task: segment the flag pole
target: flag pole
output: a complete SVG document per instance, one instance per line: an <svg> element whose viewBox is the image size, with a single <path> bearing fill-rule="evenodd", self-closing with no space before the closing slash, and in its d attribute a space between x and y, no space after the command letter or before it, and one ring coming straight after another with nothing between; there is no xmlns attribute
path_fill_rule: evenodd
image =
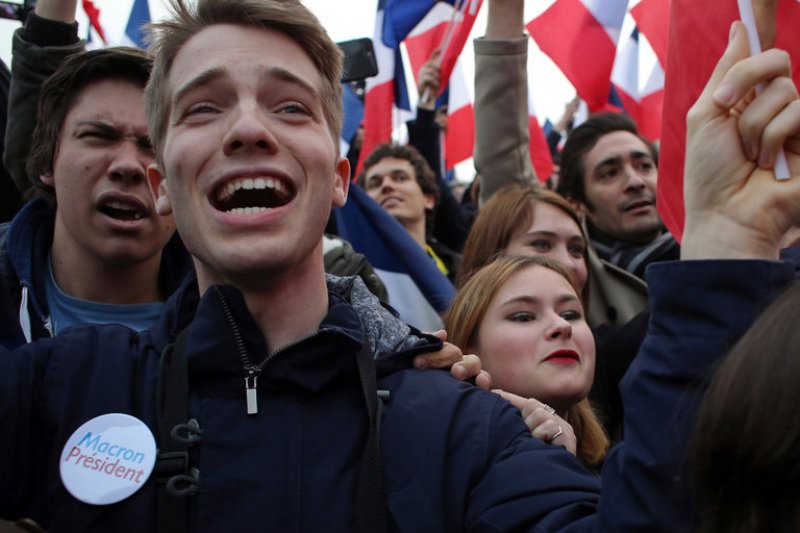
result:
<svg viewBox="0 0 800 533"><path fill-rule="evenodd" d="M739 9L740 17L746 28L751 57L761 53L761 49L757 27L752 6L751 0L737 0ZM785 180L791 177L784 150L780 149L778 152L774 169L776 179L781 180ZM763 84L756 85L756 94L760 94L763 90Z"/></svg>

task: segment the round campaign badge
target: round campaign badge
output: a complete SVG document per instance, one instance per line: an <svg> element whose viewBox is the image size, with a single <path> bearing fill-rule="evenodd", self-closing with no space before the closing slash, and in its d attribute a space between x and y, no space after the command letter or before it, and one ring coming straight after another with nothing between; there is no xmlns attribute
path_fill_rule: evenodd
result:
<svg viewBox="0 0 800 533"><path fill-rule="evenodd" d="M88 421L78 428L66 442L60 458L60 473L63 484L74 497L83 502L98 505L112 504L127 498L142 487L152 472L156 457L156 443L151 431L142 421L129 415L118 413L112 413L99 416Z"/></svg>

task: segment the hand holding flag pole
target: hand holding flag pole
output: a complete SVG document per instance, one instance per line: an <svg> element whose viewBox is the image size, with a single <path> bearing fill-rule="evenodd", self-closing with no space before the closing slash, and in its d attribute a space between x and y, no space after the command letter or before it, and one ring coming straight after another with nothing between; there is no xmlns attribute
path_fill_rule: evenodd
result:
<svg viewBox="0 0 800 533"><path fill-rule="evenodd" d="M466 8L467 4L467 0L456 0L455 4L443 36L440 43L434 51L429 61L434 62L436 67L440 70L442 62L443 53L449 46L453 36L455 27L455 23L457 16L462 10ZM419 101L427 105L431 104L441 88L441 82L436 88L436 94L430 95L431 90L429 86L425 87Z"/></svg>
<svg viewBox="0 0 800 533"><path fill-rule="evenodd" d="M748 41L751 57L758 55L762 52L758 29L753 9L752 0L737 0L739 9L740 17L747 30ZM776 179L781 180L785 180L791 178L784 150L780 148L776 158L774 171ZM756 85L756 94L760 94L763 90L763 84Z"/></svg>

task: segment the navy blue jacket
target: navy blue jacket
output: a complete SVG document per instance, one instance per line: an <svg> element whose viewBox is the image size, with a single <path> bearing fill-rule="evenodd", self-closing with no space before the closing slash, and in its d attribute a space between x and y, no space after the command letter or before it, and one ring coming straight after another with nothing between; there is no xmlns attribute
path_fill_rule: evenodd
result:
<svg viewBox="0 0 800 533"><path fill-rule="evenodd" d="M51 336L50 318L45 291L45 276L49 275L48 266L48 255L52 244L55 219L55 211L44 198L35 198L26 204L10 223L0 225L0 325L0 345L9 348L13 348L31 340ZM179 287L182 280L193 268L191 258L176 233L170 240L162 253L160 283L163 294L170 295Z"/></svg>
<svg viewBox="0 0 800 533"><path fill-rule="evenodd" d="M269 351L239 292L231 287L211 287L198 303L196 287L188 283L170 299L163 321L150 332L136 333L118 326L81 326L0 356L0 517L30 516L49 530L135 531L153 530L155 498L153 480L128 499L107 507L88 506L69 496L58 475L59 454L68 436L85 421L108 412L130 413L154 429L156 375L160 351L189 323L190 412L204 430L202 443L193 448L191 462L200 472L200 491L191 508L192 528L198 531L349 531L356 471L366 432L366 417L353 357L365 340L377 358L378 388L391 391L381 423L381 450L387 505L396 531L678 531L687 529L685 493L679 479L684 447L702 391L701 380L760 310L792 280L792 266L777 262L697 262L654 264L649 281L653 306L650 333L622 386L626 409L626 440L607 457L601 481L562 449L531 438L517 411L497 396L451 378L446 372L410 369L411 355L438 347L438 343L410 329L383 309L360 282L349 278L329 278L330 307L318 333L282 351L265 367L258 386L259 414L246 415L242 363L232 328L234 324L249 355ZM227 318L222 301L226 299L232 318Z"/></svg>

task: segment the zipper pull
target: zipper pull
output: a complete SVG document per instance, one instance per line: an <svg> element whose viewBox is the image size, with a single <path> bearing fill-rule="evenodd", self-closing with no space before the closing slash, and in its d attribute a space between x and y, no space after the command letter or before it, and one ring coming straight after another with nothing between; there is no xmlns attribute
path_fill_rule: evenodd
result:
<svg viewBox="0 0 800 533"><path fill-rule="evenodd" d="M247 413L249 415L255 414L258 412L257 389L257 375L254 370L249 370L249 376L245 377ZM250 378L252 378L252 387L250 384Z"/></svg>

